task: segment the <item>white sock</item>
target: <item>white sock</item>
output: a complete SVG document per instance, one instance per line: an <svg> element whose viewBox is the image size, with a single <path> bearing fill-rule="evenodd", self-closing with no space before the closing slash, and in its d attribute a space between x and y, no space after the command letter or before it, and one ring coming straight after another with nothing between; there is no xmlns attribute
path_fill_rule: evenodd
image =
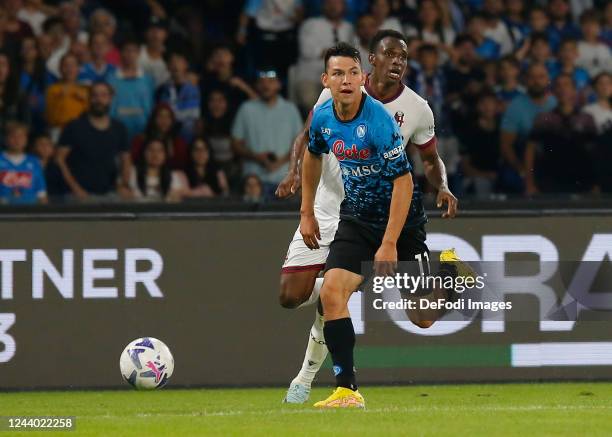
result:
<svg viewBox="0 0 612 437"><path fill-rule="evenodd" d="M309 335L308 343L302 367L298 374L291 383L297 382L310 388L311 385L317 373L328 354L328 350L325 343L323 330L324 322L324 318L316 310L316 316Z"/></svg>
<svg viewBox="0 0 612 437"><path fill-rule="evenodd" d="M310 296L307 301L304 302L297 307L300 308L311 305L316 304L318 300L323 283L323 278L317 278Z"/></svg>

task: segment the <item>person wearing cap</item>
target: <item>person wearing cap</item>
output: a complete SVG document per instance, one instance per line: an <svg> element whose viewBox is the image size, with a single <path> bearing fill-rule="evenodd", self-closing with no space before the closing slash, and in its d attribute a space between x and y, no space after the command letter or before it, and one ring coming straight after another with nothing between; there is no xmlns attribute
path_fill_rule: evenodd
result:
<svg viewBox="0 0 612 437"><path fill-rule="evenodd" d="M283 178L287 170L287 164L289 160L289 146L302 127L302 120L298 110L294 103L284 99L280 94L281 84L276 71L271 69L259 71L256 86L259 98L245 102L240 106L232 128L233 145L237 155L244 160L243 174L255 174L263 181L265 192L271 192Z"/></svg>
<svg viewBox="0 0 612 437"><path fill-rule="evenodd" d="M154 80L156 88L165 82L171 77L164 59L165 43L168 36L167 27L167 23L158 17L152 16L149 22L145 34L145 43L141 48L138 61L140 66L146 74L150 75Z"/></svg>

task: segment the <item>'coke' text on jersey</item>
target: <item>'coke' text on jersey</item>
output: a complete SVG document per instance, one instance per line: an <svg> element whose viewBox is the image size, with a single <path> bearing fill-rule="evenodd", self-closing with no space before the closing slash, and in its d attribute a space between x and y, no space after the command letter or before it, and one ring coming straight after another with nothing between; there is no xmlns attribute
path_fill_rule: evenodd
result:
<svg viewBox="0 0 612 437"><path fill-rule="evenodd" d="M317 107L313 115L309 136L309 151L315 154L333 153L339 162L344 188L345 197L340 207L340 217L357 220L378 227L385 227L388 220L393 184L393 180L409 172L412 169L406 154L402 136L396 123L380 102L363 93L359 110L353 120L343 121L338 118L331 99Z"/></svg>

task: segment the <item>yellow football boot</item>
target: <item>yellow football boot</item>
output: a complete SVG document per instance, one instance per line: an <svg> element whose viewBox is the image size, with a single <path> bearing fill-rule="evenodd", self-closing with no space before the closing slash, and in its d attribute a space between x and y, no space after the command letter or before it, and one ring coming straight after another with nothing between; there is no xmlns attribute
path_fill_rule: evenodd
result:
<svg viewBox="0 0 612 437"><path fill-rule="evenodd" d="M326 399L318 402L314 404L314 407L319 408L365 408L365 402L363 396L356 390L354 391L344 387L337 387L333 393Z"/></svg>

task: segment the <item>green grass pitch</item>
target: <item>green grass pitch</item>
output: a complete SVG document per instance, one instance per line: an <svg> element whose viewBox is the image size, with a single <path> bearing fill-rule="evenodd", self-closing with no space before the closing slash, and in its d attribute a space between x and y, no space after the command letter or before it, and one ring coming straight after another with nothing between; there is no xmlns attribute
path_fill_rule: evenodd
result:
<svg viewBox="0 0 612 437"><path fill-rule="evenodd" d="M375 435L444 436L608 436L612 435L612 383L553 383L547 384L509 384L382 387L362 387L367 410L317 411L310 402L302 406L281 405L284 389L201 389L179 390L167 389L154 392L119 391L27 392L0 394L0 416L17 415L63 415L76 416L76 430L72 432L48 432L0 433L8 435L135 436L186 436L211 435L244 437L253 435L270 436L327 435L332 436ZM330 389L316 388L310 397L313 402L329 395Z"/></svg>

